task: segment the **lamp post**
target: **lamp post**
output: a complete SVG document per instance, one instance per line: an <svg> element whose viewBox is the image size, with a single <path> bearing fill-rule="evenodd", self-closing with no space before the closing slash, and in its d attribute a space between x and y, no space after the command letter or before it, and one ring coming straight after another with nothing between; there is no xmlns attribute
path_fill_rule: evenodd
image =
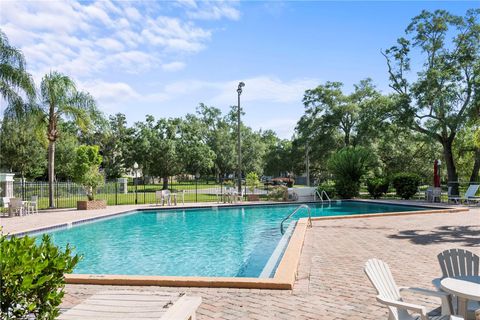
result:
<svg viewBox="0 0 480 320"><path fill-rule="evenodd" d="M137 190L138 182L138 170L139 166L137 162L135 162L133 166L135 173L135 204L138 204L138 194Z"/></svg>
<svg viewBox="0 0 480 320"><path fill-rule="evenodd" d="M238 165L237 169L238 183L238 194L241 194L242 190L242 186L241 165L242 158L241 153L241 118L240 120L241 114L240 97L242 92L242 88L245 86L244 82L240 82L237 89L238 96L237 117L238 124L237 129L237 136L238 158Z"/></svg>

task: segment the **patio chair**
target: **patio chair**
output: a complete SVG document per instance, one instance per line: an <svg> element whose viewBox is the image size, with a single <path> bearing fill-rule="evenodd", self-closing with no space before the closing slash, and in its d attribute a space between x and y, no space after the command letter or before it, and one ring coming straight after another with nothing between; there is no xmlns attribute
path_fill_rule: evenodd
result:
<svg viewBox="0 0 480 320"><path fill-rule="evenodd" d="M30 213L38 213L38 196L31 196L31 200L28 202L27 207L27 212Z"/></svg>
<svg viewBox="0 0 480 320"><path fill-rule="evenodd" d="M201 297L191 297L187 296L182 293L178 294L165 292L153 292L125 290L109 290L97 293L70 309L60 315L58 320L75 320L80 319L84 320L113 319L134 319L139 320L143 319L172 320L196 320L196 312L202 301Z"/></svg>
<svg viewBox="0 0 480 320"><path fill-rule="evenodd" d="M160 191L156 191L156 205L157 203L157 206L160 201L163 207L164 206L166 201L167 205L171 205L171 195L170 190L162 190Z"/></svg>
<svg viewBox="0 0 480 320"><path fill-rule="evenodd" d="M469 251L462 249L450 249L444 251L437 255L438 260L442 271L442 279L448 277L453 277L451 278L466 276L480 276L480 257ZM474 301L468 301L468 318L475 318L474 314L476 310L480 309L480 302ZM456 301L449 296L449 301L456 309ZM435 286L440 287L440 281L434 282Z"/></svg>
<svg viewBox="0 0 480 320"><path fill-rule="evenodd" d="M9 203L9 208L8 206L9 212L9 216L17 215L21 216L26 214L25 205L24 207L22 199L18 198L10 198Z"/></svg>
<svg viewBox="0 0 480 320"><path fill-rule="evenodd" d="M378 302L387 306L389 310L388 320L445 320L449 319L454 320L458 320L462 319L461 317L451 316L451 310L448 301L448 295L447 293L418 288L397 287L388 265L384 262L378 259L371 259L366 262L364 270L367 276L377 292L376 298ZM401 295L401 291L408 291L440 298L442 302L441 306L442 316L433 317L428 315L425 307L410 303L404 302ZM420 315L419 317L411 314L410 312Z"/></svg>

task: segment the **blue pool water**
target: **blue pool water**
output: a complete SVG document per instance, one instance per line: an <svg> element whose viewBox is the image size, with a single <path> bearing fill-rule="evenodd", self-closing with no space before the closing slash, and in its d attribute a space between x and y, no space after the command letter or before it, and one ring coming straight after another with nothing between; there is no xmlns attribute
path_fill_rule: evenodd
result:
<svg viewBox="0 0 480 320"><path fill-rule="evenodd" d="M68 243L75 247L75 251L83 255L83 259L73 273L144 275L242 277L258 277L281 239L280 224L283 218L294 210L299 204L281 205L266 205L224 208L180 209L152 211L140 211L84 224L80 224L68 229L62 229L49 232L57 245L64 246ZM355 202L354 201L328 204L310 204L312 216L328 216L401 211L425 210L421 207L402 206ZM307 217L307 209L301 209L293 218Z"/></svg>

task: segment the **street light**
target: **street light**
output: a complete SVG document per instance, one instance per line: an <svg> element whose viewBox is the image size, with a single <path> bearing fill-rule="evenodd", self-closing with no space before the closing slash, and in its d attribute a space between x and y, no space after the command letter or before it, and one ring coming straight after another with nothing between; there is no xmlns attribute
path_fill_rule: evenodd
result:
<svg viewBox="0 0 480 320"><path fill-rule="evenodd" d="M134 162L133 169L134 167L135 175L135 204L138 204L138 194L137 190L138 180L138 170L139 166L137 162Z"/></svg>
<svg viewBox="0 0 480 320"><path fill-rule="evenodd" d="M241 153L241 130L240 126L241 124L241 120L240 118L241 114L240 97L242 92L242 88L245 86L244 82L240 82L237 90L238 96L237 117L238 124L237 131L238 156L238 166L237 170L238 180L238 194L241 194L242 190L242 185L241 166L241 162L242 158Z"/></svg>

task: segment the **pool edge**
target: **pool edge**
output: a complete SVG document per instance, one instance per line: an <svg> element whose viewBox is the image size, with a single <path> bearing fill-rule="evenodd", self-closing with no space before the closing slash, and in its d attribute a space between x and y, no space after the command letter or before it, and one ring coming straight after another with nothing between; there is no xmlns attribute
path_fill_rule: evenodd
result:
<svg viewBox="0 0 480 320"><path fill-rule="evenodd" d="M122 275L71 274L65 275L66 283L71 284L123 285L182 287L236 288L255 289L292 290L297 276L298 268L306 234L308 222L308 218L301 218L298 221L282 259L279 264L273 278L264 279L258 278L214 277L194 277L160 276ZM311 219L314 221L382 217L414 215L467 212L470 208L454 208L440 207L435 210L413 211L351 215L323 217L315 217Z"/></svg>
<svg viewBox="0 0 480 320"><path fill-rule="evenodd" d="M251 278L229 277L191 277L169 276L117 275L77 274L66 274L65 279L67 284L86 284L109 285L124 285L182 287L201 287L224 288L263 289L288 290L292 290L296 277L298 265L307 228L307 219L300 219L297 223L283 257L277 269L273 278Z"/></svg>

